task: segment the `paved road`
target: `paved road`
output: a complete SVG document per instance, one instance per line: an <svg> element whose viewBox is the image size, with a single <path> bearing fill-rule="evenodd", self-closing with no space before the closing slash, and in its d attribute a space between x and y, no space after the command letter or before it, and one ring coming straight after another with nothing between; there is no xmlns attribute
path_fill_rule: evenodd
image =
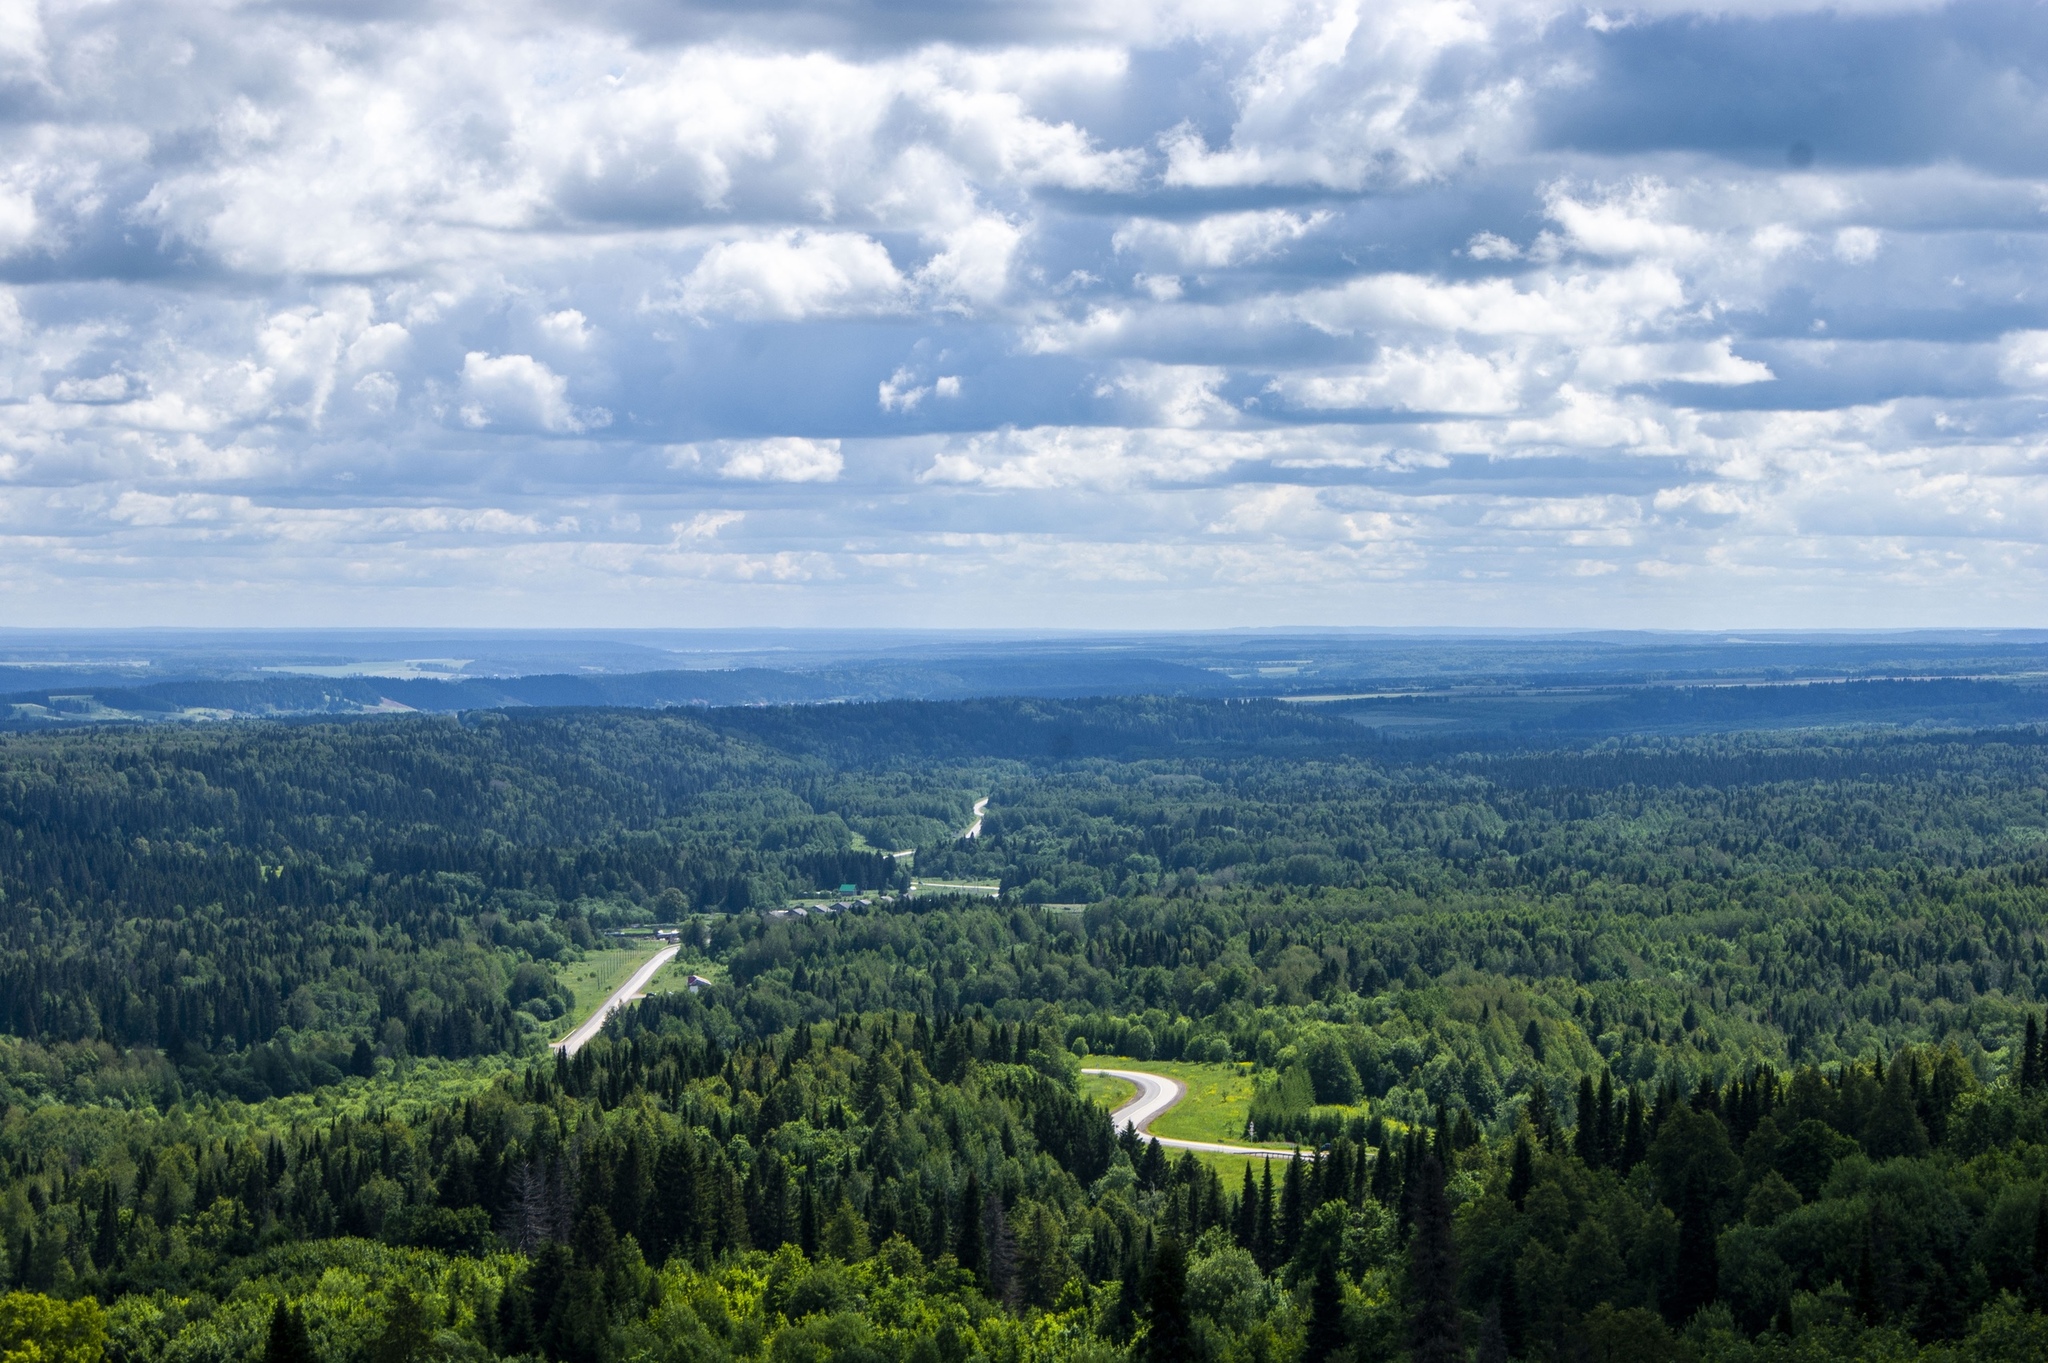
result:
<svg viewBox="0 0 2048 1363"><path fill-rule="evenodd" d="M553 1049L572 1055L597 1035L611 1015L631 1001L649 982L658 971L679 953L680 945L664 947L646 962L587 1019L563 1040L554 1044Z"/></svg>
<svg viewBox="0 0 2048 1363"><path fill-rule="evenodd" d="M1123 1079L1137 1086L1138 1094L1110 1114L1113 1125L1118 1130L1128 1127L1168 1148L1284 1159L1293 1158L1296 1152L1292 1150L1268 1149L1221 1143L1184 1140L1152 1135L1149 1130L1150 1124L1178 1104L1185 1097L1185 1085L1169 1076L1137 1071L1113 1069L1084 1069L1081 1073L1103 1075Z"/></svg>
<svg viewBox="0 0 2048 1363"><path fill-rule="evenodd" d="M981 833L985 811L990 799L985 797L978 800L973 807L974 821L962 832L961 837L965 839L978 838Z"/></svg>

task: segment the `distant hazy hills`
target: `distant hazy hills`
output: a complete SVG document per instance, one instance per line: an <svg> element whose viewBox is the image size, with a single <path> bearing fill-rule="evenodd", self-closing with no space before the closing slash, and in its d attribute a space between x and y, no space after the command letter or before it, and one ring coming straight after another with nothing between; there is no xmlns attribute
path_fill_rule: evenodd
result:
<svg viewBox="0 0 2048 1363"><path fill-rule="evenodd" d="M1983 727L2048 722L2048 632L1966 631L1883 634L1567 633L1471 634L1325 630L1029 636L984 631L726 631L644 633L0 631L0 730L28 731L88 725L540 707L772 706L1007 696L1057 699L1143 695L1301 700L1394 740L1429 740L1473 732L1595 736L1879 724Z"/></svg>
<svg viewBox="0 0 2048 1363"><path fill-rule="evenodd" d="M1031 662L790 672L762 668L592 676L549 675L455 680L280 677L255 680L194 680L86 690L44 689L0 697L0 730L23 732L83 726L419 712L438 713L521 707L759 707L892 700L948 700L1001 695L1052 698L1129 695L1225 696L1243 687L1211 672L1170 664L1042 659ZM2048 723L2048 685L2000 680L1932 679L1789 684L1580 688L1494 688L1315 702L1299 708L1349 720L1393 742L1455 741L1460 734L1596 737L1879 725L1981 728Z"/></svg>
<svg viewBox="0 0 2048 1363"><path fill-rule="evenodd" d="M341 715L408 710L438 713L525 706L731 706L808 704L895 699L953 699L998 695L1057 697L1142 694L1217 695L1242 690L1240 683L1207 669L1147 658L1040 656L876 663L807 671L749 668L598 675L545 675L443 679L289 676L171 681L128 686L50 686L0 697L12 714L0 715L0 726L17 729L79 724L301 715Z"/></svg>

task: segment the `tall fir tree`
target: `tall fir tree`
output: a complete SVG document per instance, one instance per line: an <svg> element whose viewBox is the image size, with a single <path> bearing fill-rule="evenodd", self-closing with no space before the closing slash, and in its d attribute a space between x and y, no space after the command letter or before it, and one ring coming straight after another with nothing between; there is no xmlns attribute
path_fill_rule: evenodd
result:
<svg viewBox="0 0 2048 1363"><path fill-rule="evenodd" d="M1482 1322L1475 1363L1510 1363L1510 1355L1497 1301L1488 1311Z"/></svg>
<svg viewBox="0 0 2048 1363"><path fill-rule="evenodd" d="M1262 1271L1271 1272L1276 1265L1273 1207L1274 1195L1271 1172L1272 1159L1262 1161L1261 1186L1255 1213L1253 1256Z"/></svg>
<svg viewBox="0 0 2048 1363"><path fill-rule="evenodd" d="M1525 1351L1526 1318L1520 1301L1514 1272L1502 1274L1496 1305L1509 1356L1521 1356Z"/></svg>
<svg viewBox="0 0 2048 1363"><path fill-rule="evenodd" d="M1283 1257L1298 1244L1306 1214L1302 1171L1303 1163L1298 1149L1293 1159L1287 1160L1280 1201L1279 1225L1277 1230L1279 1255Z"/></svg>
<svg viewBox="0 0 2048 1363"><path fill-rule="evenodd" d="M1194 1352L1194 1337L1187 1295L1185 1254L1179 1239L1169 1234L1158 1243L1145 1277L1143 1297L1146 1331L1142 1348L1142 1363L1188 1363Z"/></svg>
<svg viewBox="0 0 2048 1363"><path fill-rule="evenodd" d="M1875 1326L1881 1323L1884 1315L1879 1289L1871 1235L1866 1230L1860 1250L1854 1292L1855 1311L1867 1325Z"/></svg>
<svg viewBox="0 0 2048 1363"><path fill-rule="evenodd" d="M104 1186L91 1254L94 1266L103 1270L113 1265L119 1251L120 1235L118 1211L113 1184L111 1180Z"/></svg>
<svg viewBox="0 0 2048 1363"><path fill-rule="evenodd" d="M1626 1110L1622 1123L1622 1134L1618 1167L1623 1174L1630 1172L1647 1154L1649 1137L1645 1108L1640 1089L1632 1084L1627 1093Z"/></svg>
<svg viewBox="0 0 2048 1363"><path fill-rule="evenodd" d="M1544 1080L1539 1076L1530 1082L1527 1111L1533 1131L1546 1150L1556 1153L1558 1147L1556 1116Z"/></svg>
<svg viewBox="0 0 2048 1363"><path fill-rule="evenodd" d="M1603 1069L1595 1100L1597 1115L1597 1142L1601 1167L1615 1167L1619 1162L1621 1150L1621 1132L1617 1122L1611 1069Z"/></svg>
<svg viewBox="0 0 2048 1363"><path fill-rule="evenodd" d="M1683 1197L1676 1257L1666 1304L1667 1315L1673 1324L1682 1325L1718 1296L1718 1266L1716 1236L1707 1191L1695 1180L1688 1184Z"/></svg>
<svg viewBox="0 0 2048 1363"><path fill-rule="evenodd" d="M2044 1192L2037 1201L2032 1250L2029 1295L2035 1311L2048 1311L2048 1192Z"/></svg>
<svg viewBox="0 0 2048 1363"><path fill-rule="evenodd" d="M1338 1259L1341 1241L1328 1240L1318 1248L1310 1292L1310 1315L1300 1363L1325 1363L1346 1345Z"/></svg>
<svg viewBox="0 0 2048 1363"><path fill-rule="evenodd" d="M1411 1183L1412 1231L1409 1246L1409 1273L1412 1310L1409 1333L1412 1363L1466 1363L1462 1317L1458 1299L1458 1259L1452 1232L1452 1216L1445 1188L1445 1169L1433 1152L1423 1155Z"/></svg>
<svg viewBox="0 0 2048 1363"><path fill-rule="evenodd" d="M1369 1183L1370 1196L1382 1206L1389 1206L1394 1202L1398 1189L1398 1178L1397 1161L1387 1137L1383 1134L1375 1152Z"/></svg>
<svg viewBox="0 0 2048 1363"><path fill-rule="evenodd" d="M1001 1197L993 1189L984 1197L983 1230L987 1251L985 1277L990 1295L1014 1308L1018 1303L1017 1256L1015 1242Z"/></svg>
<svg viewBox="0 0 2048 1363"><path fill-rule="evenodd" d="M1594 1086L1590 1075L1582 1075L1579 1084L1574 1150L1580 1160L1589 1167L1598 1167L1600 1160L1599 1127Z"/></svg>
<svg viewBox="0 0 2048 1363"><path fill-rule="evenodd" d="M979 1178L974 1171L969 1171L960 1203L953 1246L953 1253L961 1268L981 1280L984 1268L981 1194Z"/></svg>
<svg viewBox="0 0 2048 1363"><path fill-rule="evenodd" d="M273 1308L262 1363L317 1363L309 1332L302 1313L297 1306L288 1306L281 1301Z"/></svg>
<svg viewBox="0 0 2048 1363"><path fill-rule="evenodd" d="M1513 1149L1510 1173L1506 1191L1510 1200L1518 1211L1523 1209L1526 1197L1534 1185L1533 1154L1529 1140L1525 1134L1517 1133Z"/></svg>

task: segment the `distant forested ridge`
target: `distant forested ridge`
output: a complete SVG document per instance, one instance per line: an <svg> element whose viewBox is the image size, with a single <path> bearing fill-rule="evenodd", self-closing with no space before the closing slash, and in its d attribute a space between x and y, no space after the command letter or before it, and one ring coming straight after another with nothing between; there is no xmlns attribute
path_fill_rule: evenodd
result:
<svg viewBox="0 0 2048 1363"><path fill-rule="evenodd" d="M0 743L0 1029L32 1041L153 1048L200 1086L283 1093L339 1076L363 1042L385 1055L515 1054L531 1043L510 992L520 964L561 962L611 927L713 912L755 1009L784 1024L843 1008L1082 1001L1123 1014L1162 1008L1207 1035L1223 1003L1300 1002L1464 970L1612 992L1664 1038L1687 1002L1746 1029L1742 1054L1791 1061L1933 1038L1966 1013L1991 1037L2011 1030L2012 1005L2048 994L2040 908L2048 862L2048 741L2039 730L1723 737L1531 750L1518 742L1387 741L1333 714L1270 703L1120 700L921 703L702 712L543 711L16 737ZM792 930L749 912L819 888L901 888L913 846L919 876L998 880L1013 902L1100 906L1044 947L1052 973L976 958L908 971L951 947L896 943L893 973L841 997L849 966L791 987ZM958 838L978 794L992 797L979 838Z"/></svg>

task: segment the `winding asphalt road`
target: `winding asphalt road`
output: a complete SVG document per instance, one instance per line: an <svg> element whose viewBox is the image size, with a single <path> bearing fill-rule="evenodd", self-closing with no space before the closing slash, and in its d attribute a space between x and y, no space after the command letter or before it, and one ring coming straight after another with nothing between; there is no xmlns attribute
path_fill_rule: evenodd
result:
<svg viewBox="0 0 2048 1363"><path fill-rule="evenodd" d="M983 797L974 804L972 812L974 817L972 823L959 835L964 839L971 839L978 838L981 833L986 808L990 801L988 797Z"/></svg>
<svg viewBox="0 0 2048 1363"><path fill-rule="evenodd" d="M1128 1127L1168 1148L1289 1160L1297 1155L1294 1150L1266 1149L1214 1142L1192 1141L1152 1135L1149 1129L1151 1122L1169 1111L1185 1097L1185 1085L1169 1076L1131 1070L1083 1068L1082 1073L1115 1077L1134 1084L1139 1090L1134 1097L1111 1113L1113 1127L1119 1131Z"/></svg>
<svg viewBox="0 0 2048 1363"><path fill-rule="evenodd" d="M552 1046L553 1050L573 1055L598 1034L611 1015L633 1000L661 968L678 955L680 945L664 947L646 962L587 1019L565 1038Z"/></svg>

